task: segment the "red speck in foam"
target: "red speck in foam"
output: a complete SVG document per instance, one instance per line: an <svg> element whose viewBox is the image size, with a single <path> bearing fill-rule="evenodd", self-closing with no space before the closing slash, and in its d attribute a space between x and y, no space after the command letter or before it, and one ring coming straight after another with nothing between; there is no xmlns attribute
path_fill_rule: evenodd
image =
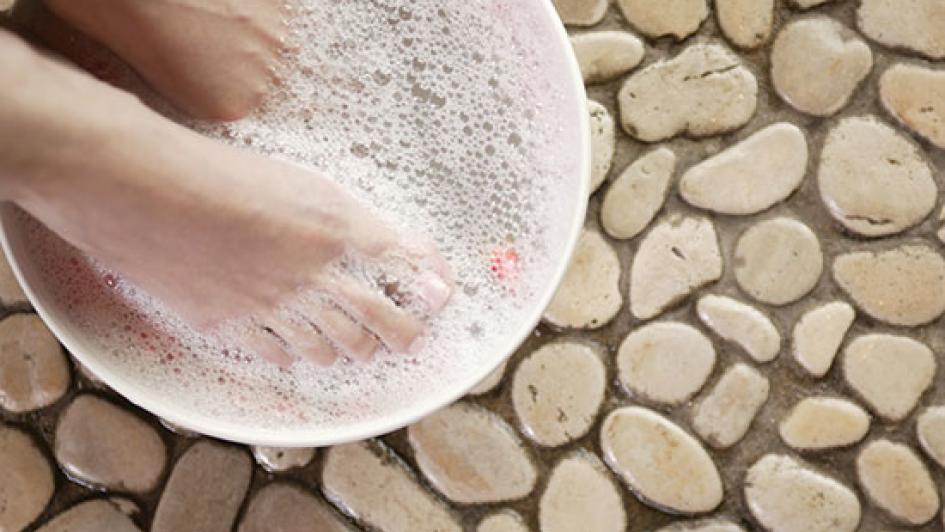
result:
<svg viewBox="0 0 945 532"><path fill-rule="evenodd" d="M517 280L520 273L520 257L517 251L512 247L500 246L492 250L489 259L489 269L501 283L507 286Z"/></svg>

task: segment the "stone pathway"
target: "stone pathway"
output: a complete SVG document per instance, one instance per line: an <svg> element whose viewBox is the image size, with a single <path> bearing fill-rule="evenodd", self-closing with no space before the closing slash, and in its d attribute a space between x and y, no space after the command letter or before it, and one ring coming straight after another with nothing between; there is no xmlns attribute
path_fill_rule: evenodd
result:
<svg viewBox="0 0 945 532"><path fill-rule="evenodd" d="M587 224L574 262L543 322L513 357L460 402L404 430L371 441L315 450L241 447L203 439L136 409L90 376L59 348L27 304L7 265L0 260L0 530L238 532L301 530L407 532L682 532L943 530L942 491L945 481L945 384L941 383L945 348L945 259L940 170L945 164L945 0L554 0L577 49L588 91L595 157Z"/></svg>

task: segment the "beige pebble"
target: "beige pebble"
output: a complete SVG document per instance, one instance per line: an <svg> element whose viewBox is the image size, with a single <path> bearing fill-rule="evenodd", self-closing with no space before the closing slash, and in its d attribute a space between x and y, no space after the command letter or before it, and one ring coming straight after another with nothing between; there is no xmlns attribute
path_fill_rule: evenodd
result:
<svg viewBox="0 0 945 532"><path fill-rule="evenodd" d="M381 532L461 532L462 528L449 509L421 487L400 459L379 444L360 442L333 447L326 452L323 473L323 494L352 517Z"/></svg>
<svg viewBox="0 0 945 532"><path fill-rule="evenodd" d="M599 233L585 229L578 242L568 269L551 302L544 314L544 319L555 326L580 329L596 329L604 326L615 316L622 306L623 299L618 286L621 272L620 262L614 250Z"/></svg>
<svg viewBox="0 0 945 532"><path fill-rule="evenodd" d="M945 310L945 261L936 251L924 245L904 245L899 247L878 252L866 251L852 252L838 256L833 263L833 275L838 284L862 311L876 319L895 325L906 326L915 326L927 323L939 317Z"/></svg>
<svg viewBox="0 0 945 532"><path fill-rule="evenodd" d="M743 528L726 520L716 519L704 519L702 520L678 522L662 528L655 532L745 532Z"/></svg>
<svg viewBox="0 0 945 532"><path fill-rule="evenodd" d="M848 344L844 350L843 369L846 383L860 395L876 414L892 421L899 421L905 418L916 405L919 398L931 384L935 373L936 365L933 353L927 346L911 338L886 334L867 334L858 337Z"/></svg>
<svg viewBox="0 0 945 532"><path fill-rule="evenodd" d="M236 532L291 532L295 531L340 532L354 532L351 528L323 502L298 486L286 483L274 483L264 486L251 500Z"/></svg>
<svg viewBox="0 0 945 532"><path fill-rule="evenodd" d="M816 471L785 455L767 454L749 468L744 485L746 503L752 514L765 529L780 532L808 532L812 531L851 532L857 529L861 515L861 506L853 491L836 480Z"/></svg>
<svg viewBox="0 0 945 532"><path fill-rule="evenodd" d="M865 437L870 425L870 416L865 410L849 400L832 397L808 397L797 403L781 423L779 427L780 436L787 445L799 450L821 450L852 445Z"/></svg>
<svg viewBox="0 0 945 532"><path fill-rule="evenodd" d="M792 5L798 8L803 9L808 9L833 1L831 0L791 0Z"/></svg>
<svg viewBox="0 0 945 532"><path fill-rule="evenodd" d="M918 440L922 449L927 455L935 460L940 466L945 467L945 406L934 406L926 409L917 419L916 429Z"/></svg>
<svg viewBox="0 0 945 532"><path fill-rule="evenodd" d="M72 477L94 486L138 493L145 493L155 488L162 475L166 461L166 448L157 431L136 415L94 395L81 395L74 399L60 416L56 428L54 455L64 470Z"/></svg>
<svg viewBox="0 0 945 532"><path fill-rule="evenodd" d="M697 440L669 420L649 409L634 406L616 409L608 415L601 426L601 447L606 461L645 504L676 513L695 514L710 512L722 502L723 488L718 469L710 456Z"/></svg>
<svg viewBox="0 0 945 532"><path fill-rule="evenodd" d="M605 107L596 101L588 100L588 105L590 125L591 153L591 166L589 190L589 194L597 190L604 181L612 165L615 148L615 121Z"/></svg>
<svg viewBox="0 0 945 532"><path fill-rule="evenodd" d="M0 252L0 303L7 306L24 304L28 302L27 298L22 288L16 279L11 267L4 253Z"/></svg>
<svg viewBox="0 0 945 532"><path fill-rule="evenodd" d="M467 395L474 396L483 395L490 392L496 388L504 377L507 361L504 361L483 380L469 391Z"/></svg>
<svg viewBox="0 0 945 532"><path fill-rule="evenodd" d="M243 501L252 476L252 465L250 457L243 449L206 440L200 440L190 446L177 462L168 479L154 515L151 532L230 532Z"/></svg>
<svg viewBox="0 0 945 532"><path fill-rule="evenodd" d="M744 215L760 212L785 199L799 187L805 174L808 155L807 143L803 132L794 125L781 122L766 127L719 153L695 165L684 172L680 180L679 189L681 197L691 205L723 214Z"/></svg>
<svg viewBox="0 0 945 532"><path fill-rule="evenodd" d="M767 400L770 387L768 379L758 371L742 363L737 363L725 372L713 388L695 404L692 417L692 427L703 439L715 448L728 448L743 438L758 412Z"/></svg>
<svg viewBox="0 0 945 532"><path fill-rule="evenodd" d="M716 14L721 30L732 43L741 48L752 49L761 45L768 39L771 33L774 19L774 0L715 0Z"/></svg>
<svg viewBox="0 0 945 532"><path fill-rule="evenodd" d="M851 30L825 15L794 20L781 30L775 40L771 54L771 71L773 84L779 96L799 111L818 116L830 116L846 105L856 89L872 68L872 53L868 45Z"/></svg>
<svg viewBox="0 0 945 532"><path fill-rule="evenodd" d="M607 470L596 456L585 451L579 451L569 455L557 463L552 471L539 503L539 523L542 532L569 532L583 530L598 532L624 532L627 526L627 518L622 499Z"/></svg>
<svg viewBox="0 0 945 532"><path fill-rule="evenodd" d="M317 449L311 448L294 448L254 446L252 448L253 456L258 464L268 471L273 472L280 472L295 468L302 468L306 466L311 462L315 455Z"/></svg>
<svg viewBox="0 0 945 532"><path fill-rule="evenodd" d="M677 160L673 151L662 146L639 157L624 170L610 185L603 199L601 209L601 222L604 229L610 236L620 239L627 239L635 237L648 226L664 203L671 181Z"/></svg>
<svg viewBox="0 0 945 532"><path fill-rule="evenodd" d="M512 385L512 402L515 412L523 427L524 434L537 443L544 446L558 446L579 438L586 434L595 420L604 398L607 375L600 355L588 345L577 342L559 341L544 346L532 353L520 363L515 373Z"/></svg>
<svg viewBox="0 0 945 532"><path fill-rule="evenodd" d="M556 9L559 16L564 24L578 26L591 26L596 24L601 21L607 10L608 4L608 0L553 0L553 4Z"/></svg>
<svg viewBox="0 0 945 532"><path fill-rule="evenodd" d="M696 31L708 15L708 6L706 0L615 0L627 21L642 33L650 37L674 36L678 42Z"/></svg>
<svg viewBox="0 0 945 532"><path fill-rule="evenodd" d="M37 530L37 532L140 532L140 530L131 519L109 500L97 499L78 504L59 514Z"/></svg>
<svg viewBox="0 0 945 532"><path fill-rule="evenodd" d="M722 261L715 229L711 221L703 217L686 217L678 215L670 215L659 222L642 240L632 264L629 292L630 308L633 315L640 319L648 319L657 316L669 307L688 297L692 292L719 279L722 273Z"/></svg>
<svg viewBox="0 0 945 532"><path fill-rule="evenodd" d="M589 84L609 81L623 75L635 67L642 61L644 53L644 46L641 40L629 32L623 31L595 31L572 35L570 41L585 83Z"/></svg>
<svg viewBox="0 0 945 532"><path fill-rule="evenodd" d="M441 410L410 426L408 430L408 439L415 453L418 466L430 483L449 499L459 503L484 503L520 499L531 493L537 480L537 472L516 433L497 415L473 404L458 403Z"/></svg>
<svg viewBox="0 0 945 532"><path fill-rule="evenodd" d="M33 314L14 314L0 321L0 408L16 413L21 413L36 410L52 404L62 397L70 385L70 374L68 363L58 342L40 318Z"/></svg>
<svg viewBox="0 0 945 532"><path fill-rule="evenodd" d="M903 444L881 439L871 442L862 449L856 459L856 470L859 481L864 491L873 502L896 520L908 525L920 525L932 520L939 508L939 498L936 487L926 467L912 449Z"/></svg>
<svg viewBox="0 0 945 532"><path fill-rule="evenodd" d="M945 148L945 71L929 69L921 66L901 63L888 68L881 77L879 84L881 101L886 110L902 124L911 129L939 148Z"/></svg>
<svg viewBox="0 0 945 532"><path fill-rule="evenodd" d="M690 325L677 322L658 322L644 325L631 332L621 344L616 357L619 380L631 395L655 402L670 405L678 405L687 401L701 389L715 365L716 353L712 344L704 334Z"/></svg>
<svg viewBox="0 0 945 532"><path fill-rule="evenodd" d="M755 223L738 238L735 250L735 277L739 287L756 300L773 305L782 305L796 301L811 291L819 281L823 268L823 256L817 236L808 226L793 218L779 217Z"/></svg>
<svg viewBox="0 0 945 532"><path fill-rule="evenodd" d="M931 170L914 144L892 128L872 116L846 118L830 130L824 143L818 174L820 195L831 215L847 229L865 236L883 236L900 232L922 221L934 208L937 189Z"/></svg>
<svg viewBox="0 0 945 532"><path fill-rule="evenodd" d="M776 358L780 350L781 340L778 330L767 316L754 307L726 296L708 294L700 298L697 304L697 313L702 322L723 339L734 343L741 347L751 358L760 363L770 362Z"/></svg>
<svg viewBox="0 0 945 532"><path fill-rule="evenodd" d="M504 510L487 515L479 524L476 530L478 532L529 532L528 528L519 514L512 510Z"/></svg>
<svg viewBox="0 0 945 532"><path fill-rule="evenodd" d="M858 24L861 31L870 38L886 46L911 50L933 59L945 59L945 5L939 0L861 0L857 14Z"/></svg>
<svg viewBox="0 0 945 532"><path fill-rule="evenodd" d="M798 364L814 377L823 377L829 370L844 338L855 318L855 312L850 304L842 301L833 301L814 308L803 314L794 327L792 336L793 354Z"/></svg>
<svg viewBox="0 0 945 532"><path fill-rule="evenodd" d="M0 531L19 531L24 529L41 514L52 497L55 487L52 471L47 461L29 436L19 430L0 424Z"/></svg>
<svg viewBox="0 0 945 532"><path fill-rule="evenodd" d="M757 103L757 82L755 77L726 47L713 43L690 45L673 58L661 60L629 76L618 93L621 123L624 130L634 138L647 142L653 142L684 134L695 137L702 137L730 131L742 126L754 115ZM665 0L654 0L661 4Z"/></svg>

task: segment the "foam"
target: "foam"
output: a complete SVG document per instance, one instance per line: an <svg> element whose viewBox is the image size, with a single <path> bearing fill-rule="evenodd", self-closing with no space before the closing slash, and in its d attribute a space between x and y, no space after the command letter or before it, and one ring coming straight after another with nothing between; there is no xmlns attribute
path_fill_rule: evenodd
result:
<svg viewBox="0 0 945 532"><path fill-rule="evenodd" d="M392 414L410 404L449 392L450 385L497 363L510 335L518 331L545 289L565 245L573 199L557 191L574 190L573 181L580 173L578 129L568 122L573 108L566 59L540 9L518 0L479 2L346 2L305 0L295 7L288 44L297 50L276 94L251 118L231 124L188 123L195 129L221 140L320 169L354 190L388 219L434 238L456 273L459 285L452 301L435 321L425 349L417 355L383 354L367 365L341 360L329 369L298 363L286 372L240 352L223 339L197 334L155 300L95 261L76 252L25 215L21 218L32 261L39 269L49 293L95 341L108 368L181 406L244 428L331 429ZM174 117L173 112L147 92L131 75L117 78L117 83L142 93L153 106Z"/></svg>

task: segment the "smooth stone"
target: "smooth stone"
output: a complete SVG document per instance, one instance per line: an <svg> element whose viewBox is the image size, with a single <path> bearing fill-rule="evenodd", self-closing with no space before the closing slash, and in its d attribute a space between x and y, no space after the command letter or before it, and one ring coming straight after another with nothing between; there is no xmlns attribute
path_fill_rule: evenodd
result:
<svg viewBox="0 0 945 532"><path fill-rule="evenodd" d="M531 494L537 480L537 472L516 433L498 416L487 410L469 403L456 403L437 412L410 426L408 430L408 439L414 451L419 468L432 485L451 501L465 504L499 502L519 499Z"/></svg>
<svg viewBox="0 0 945 532"><path fill-rule="evenodd" d="M800 450L821 450L849 446L863 439L869 430L870 416L865 410L849 400L832 397L807 397L796 404L779 426L779 432L782 440L792 448Z"/></svg>
<svg viewBox="0 0 945 532"><path fill-rule="evenodd" d="M757 102L757 79L732 52L718 44L692 44L673 58L661 60L629 76L617 95L622 127L631 136L644 142L653 142L684 134L694 137L710 136L733 130L747 123L755 113Z"/></svg>
<svg viewBox="0 0 945 532"><path fill-rule="evenodd" d="M559 446L584 436L596 419L605 394L607 375L600 355L591 347L582 343L566 341L557 341L543 346L532 353L519 364L513 379L511 397L515 412L523 427L523 433L538 444L550 447Z"/></svg>
<svg viewBox="0 0 945 532"><path fill-rule="evenodd" d="M273 472L280 472L295 468L302 468L308 465L314 457L316 452L316 448L294 448L253 446L252 449L253 456L258 464L268 471Z"/></svg>
<svg viewBox="0 0 945 532"><path fill-rule="evenodd" d="M783 305L799 300L816 286L823 270L823 256L817 236L808 226L793 218L779 217L758 222L739 236L734 253L736 282L742 290L758 301L773 305Z"/></svg>
<svg viewBox="0 0 945 532"><path fill-rule="evenodd" d="M553 4L559 16L564 24L576 26L591 26L596 24L601 21L607 10L608 4L608 0L553 0Z"/></svg>
<svg viewBox="0 0 945 532"><path fill-rule="evenodd" d="M134 522L111 501L100 499L80 503L61 513L39 528L36 532L141 532Z"/></svg>
<svg viewBox="0 0 945 532"><path fill-rule="evenodd" d="M496 388L502 380L504 376L507 364L507 360L494 370L484 379L478 384L466 393L471 396L476 396L483 395L490 392Z"/></svg>
<svg viewBox="0 0 945 532"><path fill-rule="evenodd" d="M754 49L766 42L770 36L774 20L775 0L715 0L716 14L721 30L732 43L740 48Z"/></svg>
<svg viewBox="0 0 945 532"><path fill-rule="evenodd" d="M165 446L157 431L135 414L96 396L87 394L76 397L60 416L56 428L54 451L57 460L68 475L82 482L93 486L136 493L145 493L154 489L161 478L167 459Z"/></svg>
<svg viewBox="0 0 945 532"><path fill-rule="evenodd" d="M932 172L915 145L895 130L871 116L845 118L827 134L820 160L818 175L820 195L830 214L847 229L860 235L872 237L895 234L921 222L933 209L937 195L937 189Z"/></svg>
<svg viewBox="0 0 945 532"><path fill-rule="evenodd" d="M858 393L877 415L892 421L901 421L914 409L920 397L931 385L935 374L936 364L933 352L926 345L908 337L885 334L867 334L858 337L848 344L844 350L843 369L846 383Z"/></svg>
<svg viewBox="0 0 945 532"><path fill-rule="evenodd" d="M793 355L798 364L811 375L818 378L825 376L832 365L841 344L855 317L855 312L852 306L843 301L833 301L812 309L804 313L795 325L792 334Z"/></svg>
<svg viewBox="0 0 945 532"><path fill-rule="evenodd" d="M675 406L686 402L702 388L716 363L716 352L710 340L699 330L687 324L678 322L657 322L647 324L632 331L620 345L616 358L619 381L632 396L658 403Z"/></svg>
<svg viewBox="0 0 945 532"><path fill-rule="evenodd" d="M616 145L616 136L614 119L603 105L593 100L588 100L588 106L590 125L591 153L591 166L589 190L589 195L597 190L604 181L611 168Z"/></svg>
<svg viewBox="0 0 945 532"><path fill-rule="evenodd" d="M945 406L935 406L927 408L917 419L916 428L918 440L921 447L926 454L937 462L940 466L945 467Z"/></svg>
<svg viewBox="0 0 945 532"><path fill-rule="evenodd" d="M521 516L516 512L512 510L503 510L486 516L479 524L476 530L478 532L530 532Z"/></svg>
<svg viewBox="0 0 945 532"><path fill-rule="evenodd" d="M222 445L208 440L199 440L187 449L172 470L154 515L151 532L230 532L248 488L252 474L252 460L242 448Z"/></svg>
<svg viewBox="0 0 945 532"><path fill-rule="evenodd" d="M723 500L723 488L718 469L710 456L697 440L666 418L649 409L633 406L616 409L608 415L601 426L601 448L606 461L642 502L653 507L677 513L698 514L713 511Z"/></svg>
<svg viewBox="0 0 945 532"><path fill-rule="evenodd" d="M623 305L623 298L618 286L621 272L620 262L614 250L599 233L585 229L578 241L568 269L552 300L544 314L544 319L553 325L560 327L580 329L594 329L602 327L611 321Z"/></svg>
<svg viewBox="0 0 945 532"><path fill-rule="evenodd" d="M804 133L794 125L782 122L765 127L719 153L691 167L682 175L679 185L680 196L688 203L694 206L723 214L742 215L758 213L786 199L799 187L805 174L808 155L807 143Z"/></svg>
<svg viewBox="0 0 945 532"><path fill-rule="evenodd" d="M885 109L903 125L917 133L939 148L945 148L945 71L929 69L916 65L900 63L889 68L882 74L879 83L881 101Z"/></svg>
<svg viewBox="0 0 945 532"><path fill-rule="evenodd" d="M290 532L307 530L321 532L352 532L353 530L322 501L301 488L292 484L282 483L273 483L265 486L253 497L236 532Z"/></svg>
<svg viewBox="0 0 945 532"><path fill-rule="evenodd" d="M627 239L635 237L647 227L661 208L665 200L675 168L677 159L673 151L663 146L641 156L632 163L612 182L603 198L601 208L601 223L604 229L612 238Z"/></svg>
<svg viewBox="0 0 945 532"><path fill-rule="evenodd" d="M41 319L35 314L14 314L0 321L0 408L15 413L23 413L39 409L58 401L68 389L71 381L68 363L60 345Z"/></svg>
<svg viewBox="0 0 945 532"><path fill-rule="evenodd" d="M678 522L662 528L655 532L745 532L743 528L726 520L716 519L706 519L702 520Z"/></svg>
<svg viewBox="0 0 945 532"><path fill-rule="evenodd" d="M795 20L784 27L775 39L771 54L771 70L773 85L779 96L798 111L817 116L828 116L834 114L847 104L859 85L872 69L873 59L869 46L850 29L826 16L818 16Z"/></svg>
<svg viewBox="0 0 945 532"><path fill-rule="evenodd" d="M323 492L328 499L350 516L382 532L462 532L462 527L446 506L421 487L404 463L391 452L377 443L358 442L333 447L326 452L322 477Z"/></svg>
<svg viewBox="0 0 945 532"><path fill-rule="evenodd" d="M572 35L570 41L585 83L589 84L605 82L621 76L635 67L642 61L644 54L644 46L642 41L631 33L624 31L595 31Z"/></svg>
<svg viewBox="0 0 945 532"><path fill-rule="evenodd" d="M722 273L722 260L715 228L709 219L702 217L685 217L673 214L660 221L642 240L632 263L629 292L630 308L633 315L641 320L655 317L671 306L685 299L694 291L719 279Z"/></svg>
<svg viewBox="0 0 945 532"><path fill-rule="evenodd" d="M768 379L758 371L742 363L737 363L725 372L711 391L697 402L693 410L692 427L702 438L715 448L723 449L732 446L743 438L758 412L767 400L770 387Z"/></svg>
<svg viewBox="0 0 945 532"><path fill-rule="evenodd" d="M0 303L6 306L28 304L28 300L22 288L16 279L11 267L4 253L0 252Z"/></svg>
<svg viewBox="0 0 945 532"><path fill-rule="evenodd" d="M937 489L927 469L920 459L910 447L883 439L870 442L862 449L856 459L856 470L859 481L864 491L873 502L896 520L904 524L916 526L929 522L939 510L939 498Z"/></svg>
<svg viewBox="0 0 945 532"><path fill-rule="evenodd" d="M627 518L622 499L606 468L596 456L585 451L579 451L569 455L555 465L539 503L539 523L542 532L568 532L582 530L601 532L624 532L627 526Z"/></svg>
<svg viewBox="0 0 945 532"><path fill-rule="evenodd" d="M765 529L780 532L806 532L813 531L852 532L857 529L861 515L861 506L853 491L836 480L816 471L785 455L767 454L749 468L744 485L744 489L747 505L752 514Z"/></svg>
<svg viewBox="0 0 945 532"><path fill-rule="evenodd" d="M706 0L615 0L626 20L639 31L645 35L656 38L671 35L678 41L696 32L708 15L709 11Z"/></svg>
<svg viewBox="0 0 945 532"><path fill-rule="evenodd" d="M777 329L768 317L756 308L726 296L708 294L701 297L696 306L699 319L721 338L734 343L740 347L756 362L765 363L774 360L780 351L781 338Z"/></svg>
<svg viewBox="0 0 945 532"><path fill-rule="evenodd" d="M936 320L945 310L945 260L935 251L926 245L905 245L882 251L863 251L847 253L836 257L833 266L833 275L837 283L862 311L876 319L890 324L902 326L917 326Z"/></svg>
<svg viewBox="0 0 945 532"><path fill-rule="evenodd" d="M858 26L866 36L886 46L911 50L932 59L945 59L945 4L938 0L860 0L857 14Z"/></svg>
<svg viewBox="0 0 945 532"><path fill-rule="evenodd" d="M35 445L31 437L19 430L0 424L0 482L0 531L19 531L24 529L41 514L52 497L55 487L52 471L42 452Z"/></svg>

